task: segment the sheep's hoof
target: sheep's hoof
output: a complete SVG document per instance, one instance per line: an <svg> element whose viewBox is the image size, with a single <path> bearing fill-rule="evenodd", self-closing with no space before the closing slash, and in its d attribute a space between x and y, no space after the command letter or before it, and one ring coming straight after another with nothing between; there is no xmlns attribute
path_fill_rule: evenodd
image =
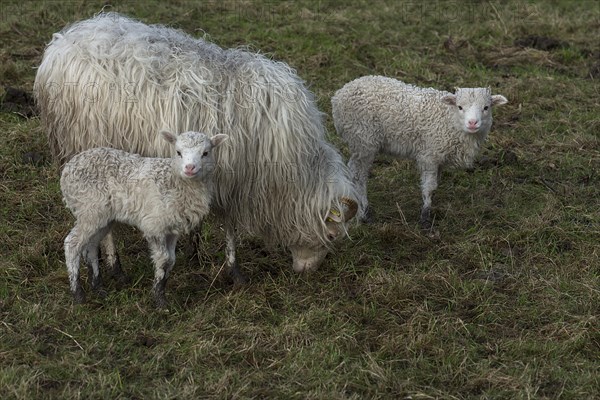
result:
<svg viewBox="0 0 600 400"><path fill-rule="evenodd" d="M73 294L74 302L76 304L81 304L85 303L85 293L82 288L81 286L78 286L76 290Z"/></svg>

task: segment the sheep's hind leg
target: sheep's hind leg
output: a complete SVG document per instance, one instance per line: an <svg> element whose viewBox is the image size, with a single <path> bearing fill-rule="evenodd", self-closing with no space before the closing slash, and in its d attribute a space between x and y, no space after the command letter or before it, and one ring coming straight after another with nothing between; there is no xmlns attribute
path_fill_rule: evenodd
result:
<svg viewBox="0 0 600 400"><path fill-rule="evenodd" d="M177 240L177 235L168 235L164 237L156 237L148 238L148 242L150 247L155 268L155 275L153 289L154 300L157 308L162 309L168 309L168 303L165 296L166 284L170 273L175 263L175 248Z"/></svg>
<svg viewBox="0 0 600 400"><path fill-rule="evenodd" d="M236 255L236 234L234 228L226 228L226 260L227 272L233 281L235 285L242 285L247 284L248 280L244 274L240 271L239 266L237 262Z"/></svg>
<svg viewBox="0 0 600 400"><path fill-rule="evenodd" d="M106 235L101 242L102 249L101 254L109 268L109 272L108 276L116 281L118 287L123 287L130 283L130 279L123 270L121 265L119 256L116 249L112 232L112 229L109 229Z"/></svg>
<svg viewBox="0 0 600 400"><path fill-rule="evenodd" d="M427 231L431 231L433 227L433 222L431 214L433 192L437 189L438 183L438 178L439 170L437 166L428 166L421 169L421 184L423 204L421 211L419 222L422 230Z"/></svg>
<svg viewBox="0 0 600 400"><path fill-rule="evenodd" d="M367 192L367 184L369 176L369 171L371 168L377 152L377 150L372 150L363 148L360 153L354 151L348 163L348 167L355 185L360 206L359 218L362 223L370 223L374 222L373 212L369 206Z"/></svg>

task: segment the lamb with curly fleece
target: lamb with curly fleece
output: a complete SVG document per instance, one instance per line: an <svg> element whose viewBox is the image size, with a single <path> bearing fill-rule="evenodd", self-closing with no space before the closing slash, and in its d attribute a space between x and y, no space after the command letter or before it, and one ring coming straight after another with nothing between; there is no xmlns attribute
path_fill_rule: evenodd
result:
<svg viewBox="0 0 600 400"><path fill-rule="evenodd" d="M362 221L369 221L367 186L368 174L377 153L385 153L404 158L415 160L421 175L421 184L423 203L420 219L421 228L428 230L432 228L431 208L433 191L437 188L440 167L471 167L492 126L492 107L508 103L503 95L492 95L490 88L458 88L454 94L430 88L420 88L394 79L381 76L365 76L350 82L336 92L332 100L332 112L336 130L349 146L351 157L348 164L358 193Z"/></svg>
<svg viewBox="0 0 600 400"><path fill-rule="evenodd" d="M60 181L64 202L76 218L76 223L64 241L65 254L71 289L75 302L80 303L86 300L79 278L79 261L82 254L87 261L92 288L96 291L102 290L99 266L99 243L110 230L113 223L117 221L133 225L141 230L149 244L155 269L153 292L157 308L166 308L165 288L168 276L175 263L175 248L178 237L196 227L208 213L213 194L212 178L214 167L212 149L220 145L228 136L219 134L209 138L204 133L186 132L178 136L162 130L161 135L174 149L172 158L150 158L111 148L94 148L77 154L64 166Z"/></svg>

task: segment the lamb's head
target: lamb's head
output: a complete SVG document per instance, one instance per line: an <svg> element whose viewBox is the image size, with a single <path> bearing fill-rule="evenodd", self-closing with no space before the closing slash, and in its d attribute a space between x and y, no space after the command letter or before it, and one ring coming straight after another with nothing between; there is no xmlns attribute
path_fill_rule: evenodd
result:
<svg viewBox="0 0 600 400"><path fill-rule="evenodd" d="M446 95L441 98L442 102L451 107L451 114L456 127L468 134L488 133L492 125L492 106L507 104L507 99L501 95L491 95L491 88L457 88L455 94L450 94Z"/></svg>
<svg viewBox="0 0 600 400"><path fill-rule="evenodd" d="M181 177L189 179L195 178L202 179L212 172L215 167L215 163L212 153L212 149L220 145L228 136L224 134L218 134L209 138L206 134L198 132L187 132L176 135L167 131L160 131L161 136L174 147L173 168Z"/></svg>
<svg viewBox="0 0 600 400"><path fill-rule="evenodd" d="M314 240L309 240L295 245L289 246L293 259L293 269L297 272L302 272L316 269L323 261L329 250L328 246L315 238ZM346 233L346 224L356 215L358 208L356 201L344 197L340 199L338 207L334 206L330 209L324 223L328 241L333 241L342 236Z"/></svg>

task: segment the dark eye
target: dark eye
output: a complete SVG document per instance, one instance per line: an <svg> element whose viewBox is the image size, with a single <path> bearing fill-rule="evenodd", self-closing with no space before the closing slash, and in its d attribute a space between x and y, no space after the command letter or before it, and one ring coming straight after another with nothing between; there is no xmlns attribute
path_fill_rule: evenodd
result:
<svg viewBox="0 0 600 400"><path fill-rule="evenodd" d="M458 106L458 109L462 111L463 109L463 107L462 106Z"/></svg>
<svg viewBox="0 0 600 400"><path fill-rule="evenodd" d="M176 151L177 154L180 158L182 155L180 151Z"/></svg>
<svg viewBox="0 0 600 400"><path fill-rule="evenodd" d="M208 151L204 151L206 152L203 152L202 157L204 157L208 156L209 152Z"/></svg>
<svg viewBox="0 0 600 400"><path fill-rule="evenodd" d="M488 110L489 108L489 106L485 106L484 109L484 110Z"/></svg>

